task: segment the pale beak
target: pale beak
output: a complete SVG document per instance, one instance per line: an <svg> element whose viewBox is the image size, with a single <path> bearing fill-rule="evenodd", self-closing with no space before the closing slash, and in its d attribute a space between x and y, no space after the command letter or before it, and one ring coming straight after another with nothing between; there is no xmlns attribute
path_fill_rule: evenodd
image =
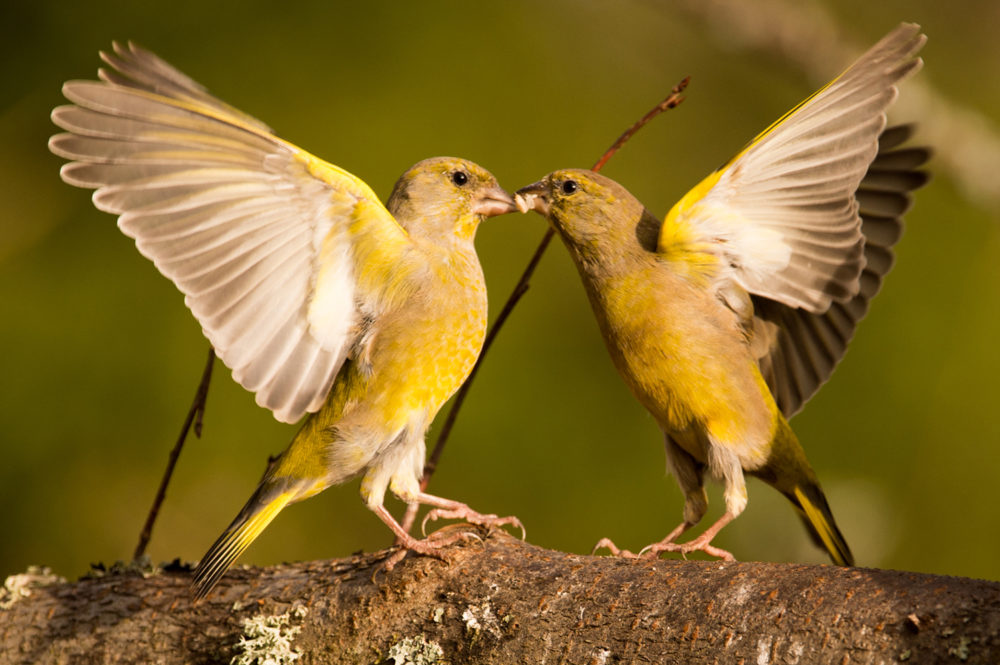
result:
<svg viewBox="0 0 1000 665"><path fill-rule="evenodd" d="M518 190L515 194L514 199L518 210L523 213L534 210L542 215L547 217L549 212L549 203L546 194L548 189L544 182L539 181Z"/></svg>
<svg viewBox="0 0 1000 665"><path fill-rule="evenodd" d="M498 186L495 186L488 189L483 190L474 201L472 207L472 212L485 217L490 217L504 214L514 212L517 208L515 201L510 194Z"/></svg>

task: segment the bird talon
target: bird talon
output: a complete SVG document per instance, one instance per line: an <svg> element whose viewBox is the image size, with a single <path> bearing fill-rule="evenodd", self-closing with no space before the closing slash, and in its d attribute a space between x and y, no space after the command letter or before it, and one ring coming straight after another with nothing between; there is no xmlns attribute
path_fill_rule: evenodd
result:
<svg viewBox="0 0 1000 665"><path fill-rule="evenodd" d="M482 543L482 538L477 534L471 531L465 531L443 534L439 531L419 540L411 538L397 546L398 550L388 557L382 566L387 572L392 570L411 551L419 555L435 558L446 563L450 563L450 559L444 549L458 542L468 540L476 540Z"/></svg>
<svg viewBox="0 0 1000 665"><path fill-rule="evenodd" d="M383 562L382 567L386 572L392 571L397 564L406 556L408 549L403 546L396 546L399 548Z"/></svg>
<svg viewBox="0 0 1000 665"><path fill-rule="evenodd" d="M709 541L700 537L685 543L660 542L647 546L640 551L640 556L647 558L657 558L662 552L670 552L679 554L684 560L688 560L688 554L697 551L703 552L709 556L715 557L725 561L736 561L735 557L728 551L711 545Z"/></svg>
<svg viewBox="0 0 1000 665"><path fill-rule="evenodd" d="M429 511L425 516L421 526L423 532L426 538L426 524L430 521L436 521L440 519L460 519L472 524L488 528L500 527L509 525L520 529L522 541L526 539L526 529L516 516L510 516L500 517L495 514L485 514L479 513L466 506L452 509L436 508Z"/></svg>
<svg viewBox="0 0 1000 665"><path fill-rule="evenodd" d="M462 525L454 525L431 533L423 540L429 544L433 543L433 548L439 548L447 546L456 542L467 540L476 540L483 543L483 539L479 534L474 531L466 529L462 529ZM461 529L454 533L451 532L457 529Z"/></svg>
<svg viewBox="0 0 1000 665"><path fill-rule="evenodd" d="M608 549L613 557L628 558L637 558L637 555L626 549L619 549L611 539L607 538L602 538L594 547L590 555L596 555L597 551L603 548Z"/></svg>
<svg viewBox="0 0 1000 665"><path fill-rule="evenodd" d="M427 535L426 526L429 521L436 521L438 518L437 514L437 509L433 509L426 514L421 523L421 532L426 539Z"/></svg>

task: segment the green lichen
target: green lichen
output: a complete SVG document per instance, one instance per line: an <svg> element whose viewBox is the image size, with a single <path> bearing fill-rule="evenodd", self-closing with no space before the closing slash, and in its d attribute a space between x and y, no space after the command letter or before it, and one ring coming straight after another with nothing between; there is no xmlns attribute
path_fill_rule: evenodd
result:
<svg viewBox="0 0 1000 665"><path fill-rule="evenodd" d="M422 635L412 638L406 638L392 645L387 652L386 660L391 660L394 665L440 665L444 663L444 653L441 647L435 641L428 642Z"/></svg>
<svg viewBox="0 0 1000 665"><path fill-rule="evenodd" d="M84 575L84 579L96 579L111 575L139 575L145 579L160 574L162 570L161 566L154 565L148 555L143 555L138 558L128 562L120 560L114 562L110 567L100 562L92 564L90 570Z"/></svg>
<svg viewBox="0 0 1000 665"><path fill-rule="evenodd" d="M6 578L0 591L0 609L7 610L21 599L31 595L31 589L47 586L53 584L65 583L67 579L53 574L50 568L38 566L29 566L28 570L24 573L12 575Z"/></svg>
<svg viewBox="0 0 1000 665"><path fill-rule="evenodd" d="M259 615L243 620L243 633L238 644L234 648L238 653L230 660L230 665L290 665L301 657L301 653L292 647L293 638L301 631L301 627L290 625L293 619L300 620L307 614L306 607L296 606L289 611L277 616L269 615Z"/></svg>
<svg viewBox="0 0 1000 665"><path fill-rule="evenodd" d="M963 662L967 660L970 654L969 646L972 642L969 638L962 636L959 641L959 645L956 647L949 648L948 653L955 656Z"/></svg>
<svg viewBox="0 0 1000 665"><path fill-rule="evenodd" d="M490 604L488 597L482 604L467 606L462 615L466 635L475 643L481 636L487 635L499 641L502 635L500 621Z"/></svg>

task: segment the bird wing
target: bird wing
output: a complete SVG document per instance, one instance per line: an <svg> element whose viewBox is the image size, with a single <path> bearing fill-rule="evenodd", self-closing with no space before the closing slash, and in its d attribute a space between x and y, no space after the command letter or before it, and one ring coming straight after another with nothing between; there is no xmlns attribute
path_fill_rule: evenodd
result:
<svg viewBox="0 0 1000 665"><path fill-rule="evenodd" d="M185 295L185 302L233 376L281 421L290 422L320 408L361 327L357 310L377 311L376 305L363 306L380 295L358 281L372 262L387 266L411 241L363 180L274 136L264 124L212 97L204 88L150 52L132 45L114 45L114 53L100 55L112 69L99 69L100 81L70 81L62 90L73 104L55 108L52 121L67 132L51 138L50 150L72 161L62 167L61 176L68 184L95 189L93 200L98 209L119 215L118 226Z"/></svg>
<svg viewBox="0 0 1000 665"><path fill-rule="evenodd" d="M885 110L896 97L895 84L920 68L922 61L914 56L926 40L915 24L902 24L881 40L837 78L783 116L753 140L729 162L686 194L668 213L660 233L658 248L662 254L695 253L721 269L723 279L734 281L750 293L814 313L823 313L835 302L847 302L858 294L865 261L861 220L855 193L878 148L878 137L885 126Z"/></svg>
<svg viewBox="0 0 1000 665"><path fill-rule="evenodd" d="M911 192L927 182L928 175L919 169L931 156L927 148L901 146L913 133L913 125L901 125L886 129L879 138L878 152L856 192L862 224L865 264L858 293L846 302L834 302L826 312L816 314L759 296L753 297L753 307L756 319L753 323L754 335L763 330L768 341L759 360L762 374L785 417L793 416L830 376L844 354L858 323L867 313L870 301L879 291L883 279L894 263L893 248L903 231L902 217L912 202Z"/></svg>

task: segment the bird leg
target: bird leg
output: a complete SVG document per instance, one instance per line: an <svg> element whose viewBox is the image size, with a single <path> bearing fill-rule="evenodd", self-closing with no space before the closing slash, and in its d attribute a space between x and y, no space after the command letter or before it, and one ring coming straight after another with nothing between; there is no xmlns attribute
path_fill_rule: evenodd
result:
<svg viewBox="0 0 1000 665"><path fill-rule="evenodd" d="M439 519L463 519L470 523L490 528L511 525L521 530L522 540L526 537L526 531L520 520L515 516L498 517L494 514L482 514L473 510L467 505L460 502L431 495L421 492L415 498L417 502L435 507L427 513L422 523L422 530L425 534L427 521L435 521Z"/></svg>
<svg viewBox="0 0 1000 665"><path fill-rule="evenodd" d="M638 558L644 556L648 558L655 558L655 554L649 557L648 554L654 547L665 544L670 544L683 533L692 527L695 523L685 521L680 524L659 542L644 548L637 555L626 549L619 549L612 540L608 538L602 538L595 546L592 551L592 555L602 548L606 548L611 552L612 556L626 558Z"/></svg>
<svg viewBox="0 0 1000 665"><path fill-rule="evenodd" d="M696 523L685 520L672 530L668 535L658 542L647 546L640 550L639 556L646 556L649 558L655 558L657 554L652 551L660 546L673 544L677 538L692 527Z"/></svg>
<svg viewBox="0 0 1000 665"><path fill-rule="evenodd" d="M454 533L445 537L437 537L433 534L423 539L417 539L410 535L395 519L384 506L380 505L372 510L396 535L397 543L400 549L387 560L384 565L386 570L392 570L395 565L405 557L407 551L412 551L422 555L434 557L447 562L447 557L439 550L457 542L473 539L480 539L477 535L468 531Z"/></svg>
<svg viewBox="0 0 1000 665"><path fill-rule="evenodd" d="M638 558L638 556L629 550L618 548L616 544L609 538L602 538L594 547L591 554L595 555L599 549L605 548L609 550L614 557L629 558Z"/></svg>
<svg viewBox="0 0 1000 665"><path fill-rule="evenodd" d="M709 555L728 561L735 561L735 557L728 551L712 546L710 542L722 528L734 519L736 515L727 511L698 537L685 543L673 543L675 538L692 526L685 521L676 528L663 540L644 549L641 554L655 558L662 552L678 552L683 555L695 551L702 551Z"/></svg>

